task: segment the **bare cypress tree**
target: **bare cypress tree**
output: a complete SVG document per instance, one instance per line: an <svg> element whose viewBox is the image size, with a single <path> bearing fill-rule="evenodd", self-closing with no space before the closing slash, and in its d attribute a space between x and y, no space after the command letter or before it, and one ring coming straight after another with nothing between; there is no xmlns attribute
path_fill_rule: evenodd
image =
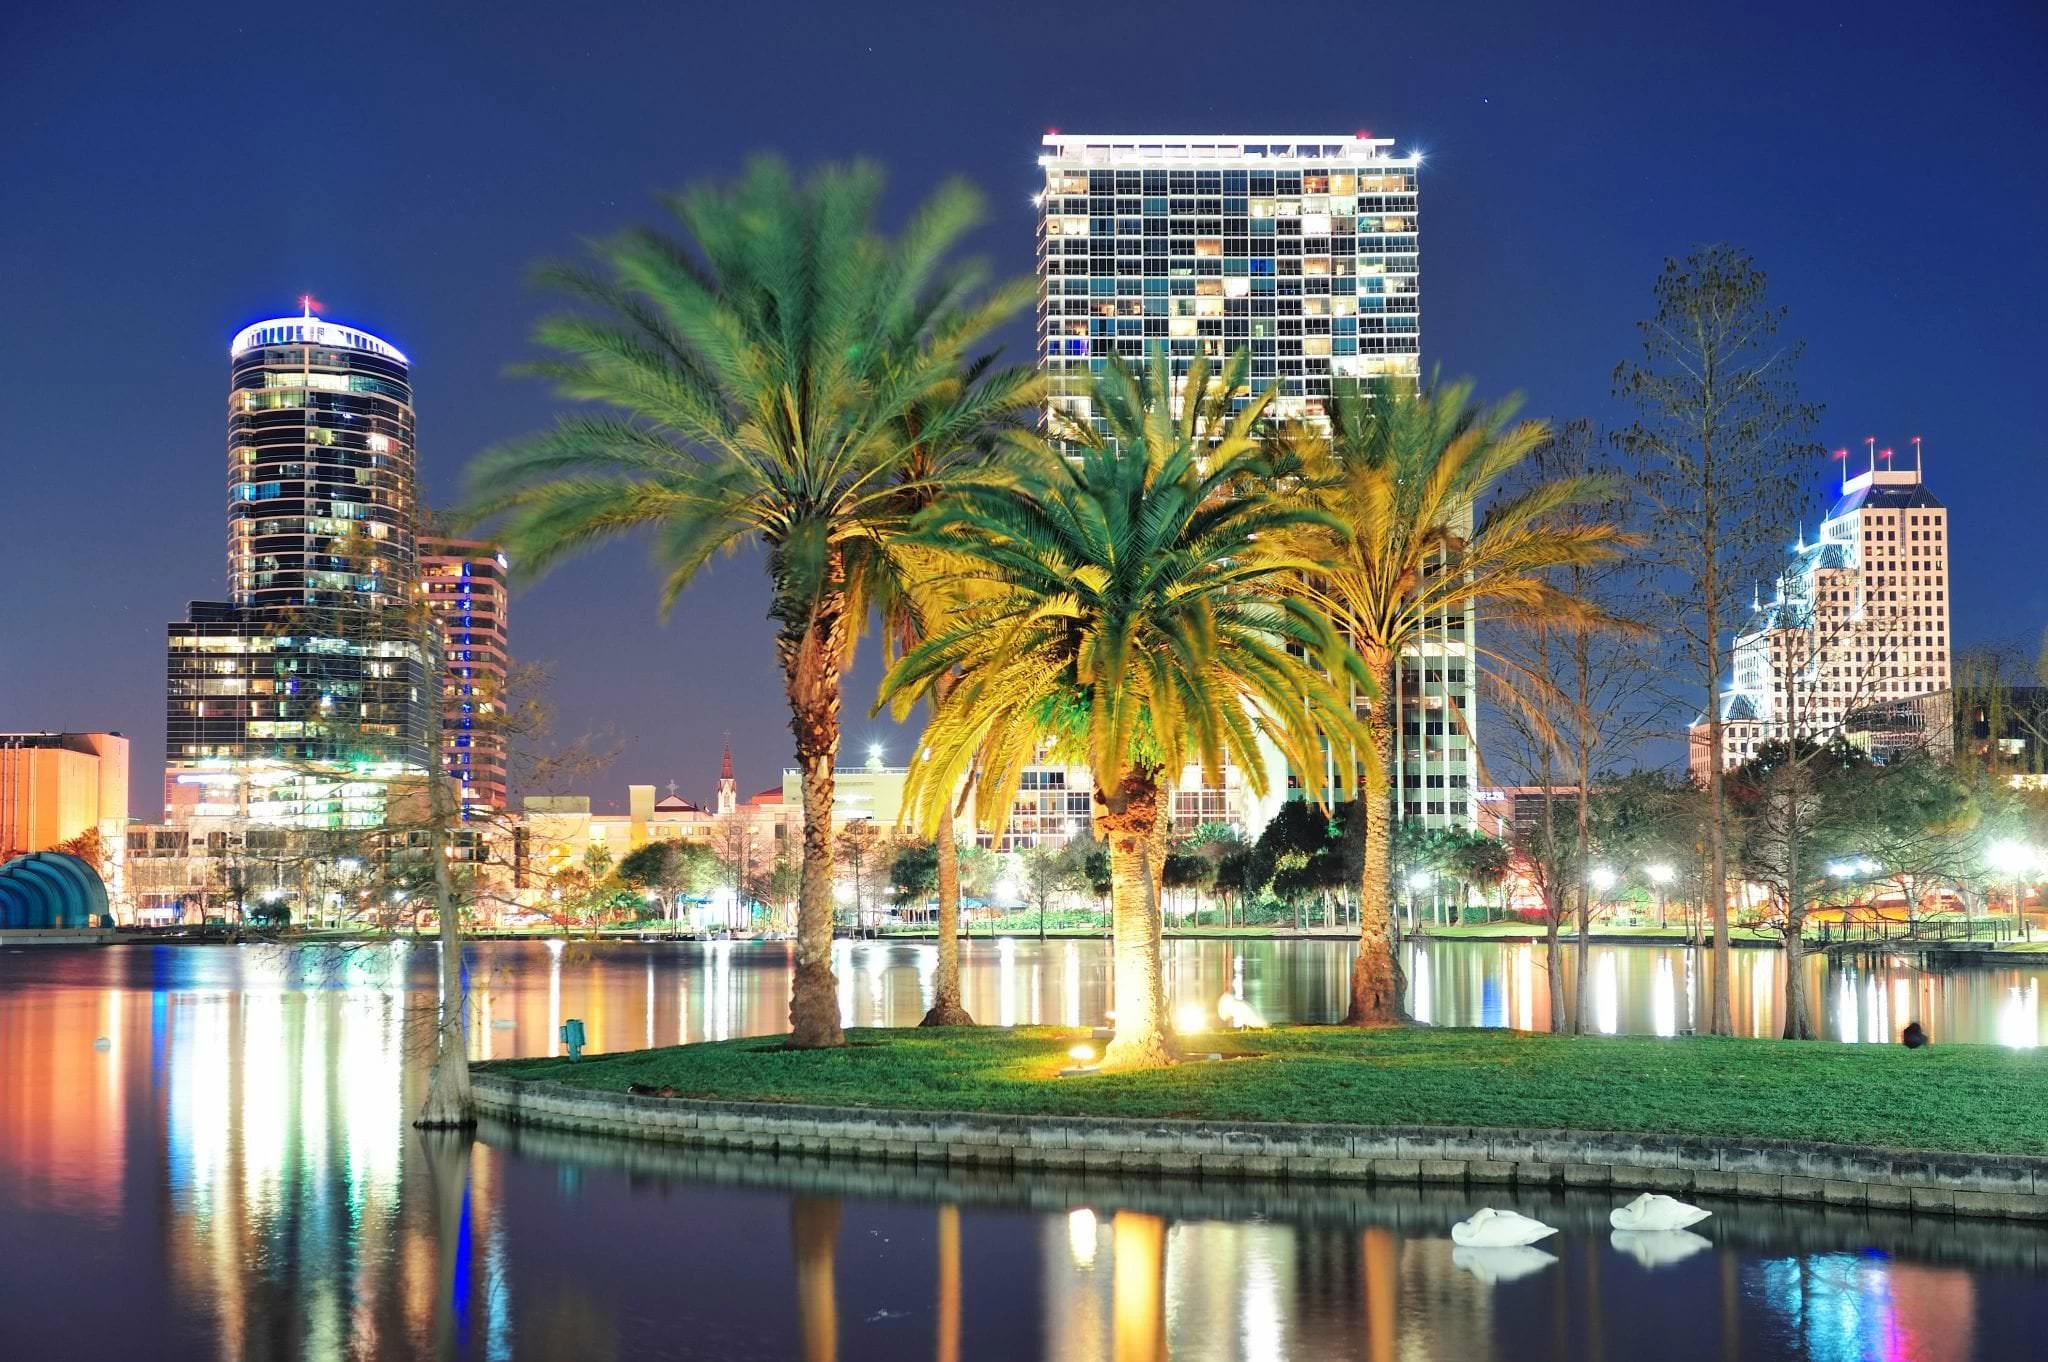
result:
<svg viewBox="0 0 2048 1362"><path fill-rule="evenodd" d="M1613 375L1614 394L1636 408L1637 420L1614 436L1617 449L1633 466L1651 511L1647 558L1658 570L1650 585L1673 652L1672 670L1704 699L1709 794L1707 898L1713 930L1711 1032L1732 1034L1727 900L1727 823L1721 766L1722 720L1717 693L1726 655L1723 635L1739 617L1740 595L1759 579L1777 575L1789 510L1795 518L1817 466L1818 447L1808 439L1820 409L1799 400L1794 375L1803 345L1779 337L1786 313L1769 302L1766 277L1745 251L1720 243L1667 262L1654 286L1655 314L1639 325L1643 357L1618 364Z"/></svg>
<svg viewBox="0 0 2048 1362"><path fill-rule="evenodd" d="M1609 751L1631 750L1663 722L1668 704L1656 693L1645 624L1641 623L1643 566L1633 553L1643 542L1631 523L1642 517L1623 480L1598 456L1593 425L1582 419L1566 423L1534 450L1520 472L1532 486L1565 479L1588 480L1607 489L1606 497L1559 509L1552 524L1560 529L1605 528L1630 555L1554 568L1551 582L1579 607L1571 614L1509 629L1493 671L1513 677L1516 684L1492 687L1490 694L1509 717L1508 730L1526 746L1517 756L1524 770L1541 771L1541 826L1522 830L1522 842L1545 906L1547 954L1552 981L1552 1030L1577 1034L1585 1030L1591 906L1589 877L1595 868L1591 808L1600 763ZM1571 1012L1564 1007L1557 933L1570 896L1576 928L1574 976L1581 981ZM1558 840L1558 793L1552 776L1558 768L1570 778L1573 828L1568 849Z"/></svg>

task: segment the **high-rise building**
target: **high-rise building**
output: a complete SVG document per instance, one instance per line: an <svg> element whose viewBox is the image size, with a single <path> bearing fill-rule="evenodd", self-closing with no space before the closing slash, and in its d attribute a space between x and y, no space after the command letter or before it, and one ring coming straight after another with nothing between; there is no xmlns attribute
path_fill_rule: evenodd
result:
<svg viewBox="0 0 2048 1362"><path fill-rule="evenodd" d="M166 804L173 817L219 817L308 826L363 826L379 821L391 782L428 771L430 673L416 610L418 504L409 360L397 348L364 330L315 317L308 312L244 327L232 340L227 472L229 600L193 602L186 619L168 626Z"/></svg>
<svg viewBox="0 0 2048 1362"><path fill-rule="evenodd" d="M1947 511L1924 484L1917 438L1910 469L1895 467L1892 450L1877 451L1873 440L1864 471L1848 477L1848 451L1837 451L1845 469L1838 496L1810 542L1801 528L1787 564L1767 599L1759 587L1750 619L1733 641L1731 678L1720 694L1723 768L1739 766L1770 741L1848 736L1882 754L1920 743L1945 723L1928 730L1914 707L1926 697L1951 689ZM1709 728L1702 719L1691 728L1691 766L1702 778L1708 770ZM1886 713L1896 713L1901 732L1885 733Z"/></svg>
<svg viewBox="0 0 2048 1362"><path fill-rule="evenodd" d="M1090 421L1089 376L1114 354L1134 362L1160 344L1181 376L1199 354L1218 362L1248 346L1252 391L1274 390L1273 416L1317 421L1336 380L1419 382L1418 154L1397 155L1392 140L1359 134L1245 136L1053 135L1044 136L1038 224L1038 354L1048 378L1048 416ZM1473 819L1473 620L1468 612L1431 621L1425 643L1402 658L1396 677L1396 815L1436 825L1470 826Z"/></svg>
<svg viewBox="0 0 2048 1362"><path fill-rule="evenodd" d="M440 630L443 650L442 769L459 784L464 810L508 808L506 735L501 724L491 722L491 713L503 704L507 673L507 562L495 546L477 541L426 535L420 539L420 575L425 597Z"/></svg>

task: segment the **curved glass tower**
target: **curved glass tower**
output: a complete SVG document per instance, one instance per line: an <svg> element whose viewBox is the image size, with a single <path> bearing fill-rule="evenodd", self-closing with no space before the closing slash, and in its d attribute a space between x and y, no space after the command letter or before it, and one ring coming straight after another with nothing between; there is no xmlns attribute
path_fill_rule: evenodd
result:
<svg viewBox="0 0 2048 1362"><path fill-rule="evenodd" d="M398 348L366 330L308 315L264 320L241 330L231 340L228 445L228 600L192 602L187 619L169 626L166 807L173 817L214 817L307 827L371 826L381 821L392 784L431 771L432 627L420 603L415 435L409 360Z"/></svg>
<svg viewBox="0 0 2048 1362"><path fill-rule="evenodd" d="M414 418L409 363L401 351L365 331L304 316L261 322L240 331L231 346L232 378L228 421L229 581L233 604L268 607L379 609L410 599L417 576Z"/></svg>

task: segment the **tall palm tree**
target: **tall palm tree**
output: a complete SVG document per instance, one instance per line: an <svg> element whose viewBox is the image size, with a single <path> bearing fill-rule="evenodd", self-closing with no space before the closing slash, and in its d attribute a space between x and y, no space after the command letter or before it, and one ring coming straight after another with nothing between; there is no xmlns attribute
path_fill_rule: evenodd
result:
<svg viewBox="0 0 2048 1362"><path fill-rule="evenodd" d="M1019 400L1018 384L961 380L976 350L1031 297L1029 282L990 290L979 267L948 262L961 237L981 218L980 196L960 182L942 187L892 240L873 226L882 178L872 165L824 169L799 183L779 160L761 158L735 184L694 187L668 200L683 237L638 229L594 246L595 268L552 267L542 277L586 306L542 323L537 337L561 357L532 367L565 397L615 409L564 415L549 432L483 454L469 466L469 519L502 518L501 536L521 573L531 579L573 553L638 527L652 527L664 613L714 554L762 546L805 806L798 935L790 1011L793 1046L843 1044L831 965L833 789L843 680L866 607L848 553L906 528L905 416L923 409L922 439L942 447Z"/></svg>
<svg viewBox="0 0 2048 1362"><path fill-rule="evenodd" d="M907 521L931 507L964 478L987 476L1001 435L1018 430L1024 404L1039 401L1044 380L1030 369L993 370L993 358L983 356L964 373L959 383L939 390L908 413L903 424L907 455L893 477L901 504L895 509L898 520ZM849 550L848 573L872 607L890 664L942 628L954 593L940 588L942 555L899 534L866 541ZM972 1025L961 992L959 941L960 886L954 800L938 808L934 834L938 906L938 957L932 1004L920 1026ZM963 391L978 388L989 394L980 405L989 422L979 430L952 423L937 423L947 434L944 440L930 439L935 417ZM951 677L934 678L933 696L942 697ZM908 717L909 706L898 704L898 720Z"/></svg>
<svg viewBox="0 0 2048 1362"><path fill-rule="evenodd" d="M884 678L883 697L934 697L934 711L909 777L905 801L929 822L973 771L980 817L997 824L1011 807L1025 767L1046 757L1087 763L1095 780L1094 823L1110 850L1115 951L1115 1036L1102 1060L1106 1068L1166 1062L1173 1054L1161 969L1159 907L1148 860L1165 783L1196 763L1212 783L1234 759L1255 795L1269 787L1260 745L1269 743L1297 772L1320 770L1326 749L1336 751L1341 772L1354 770L1367 739L1336 676L1365 685L1354 656L1313 606L1276 588L1310 564L1286 546L1313 526L1336 538L1342 527L1326 513L1266 490L1284 472L1256 438L1263 398L1231 411L1248 363L1242 355L1220 375L1196 359L1177 416L1166 358L1158 351L1141 372L1114 362L1093 384L1093 404L1108 429L1062 428L1056 440L1019 436L1006 474L971 485L924 515L916 541L946 553L945 579L963 588L949 626L910 651Z"/></svg>
<svg viewBox="0 0 2048 1362"><path fill-rule="evenodd" d="M1470 383L1460 382L1425 392L1387 384L1336 393L1327 403L1328 428L1292 427L1280 439L1305 466L1302 496L1344 527L1305 549L1319 560L1298 588L1346 634L1374 684L1361 698L1375 748L1365 764L1360 934L1347 1021L1362 1026L1399 1020L1390 879L1392 747L1397 663L1450 621L1475 615L1528 622L1582 618L1589 611L1551 582L1552 569L1612 559L1623 540L1617 528L1595 520L1560 521L1559 512L1608 495L1606 480L1569 476L1541 483L1494 502L1474 529L1475 507L1549 434L1543 422L1513 420L1514 403L1475 407ZM1513 665L1481 649L1469 634L1463 641L1470 665ZM1543 682L1523 675L1498 688L1507 695Z"/></svg>

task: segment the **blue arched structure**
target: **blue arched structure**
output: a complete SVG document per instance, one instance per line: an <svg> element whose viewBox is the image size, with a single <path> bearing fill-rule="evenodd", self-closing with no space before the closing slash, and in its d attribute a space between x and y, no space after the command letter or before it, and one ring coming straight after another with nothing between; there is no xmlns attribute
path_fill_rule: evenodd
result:
<svg viewBox="0 0 2048 1362"><path fill-rule="evenodd" d="M0 864L0 929L30 930L88 928L103 922L110 908L105 887L97 872L84 860L64 853L46 852L23 856Z"/></svg>

